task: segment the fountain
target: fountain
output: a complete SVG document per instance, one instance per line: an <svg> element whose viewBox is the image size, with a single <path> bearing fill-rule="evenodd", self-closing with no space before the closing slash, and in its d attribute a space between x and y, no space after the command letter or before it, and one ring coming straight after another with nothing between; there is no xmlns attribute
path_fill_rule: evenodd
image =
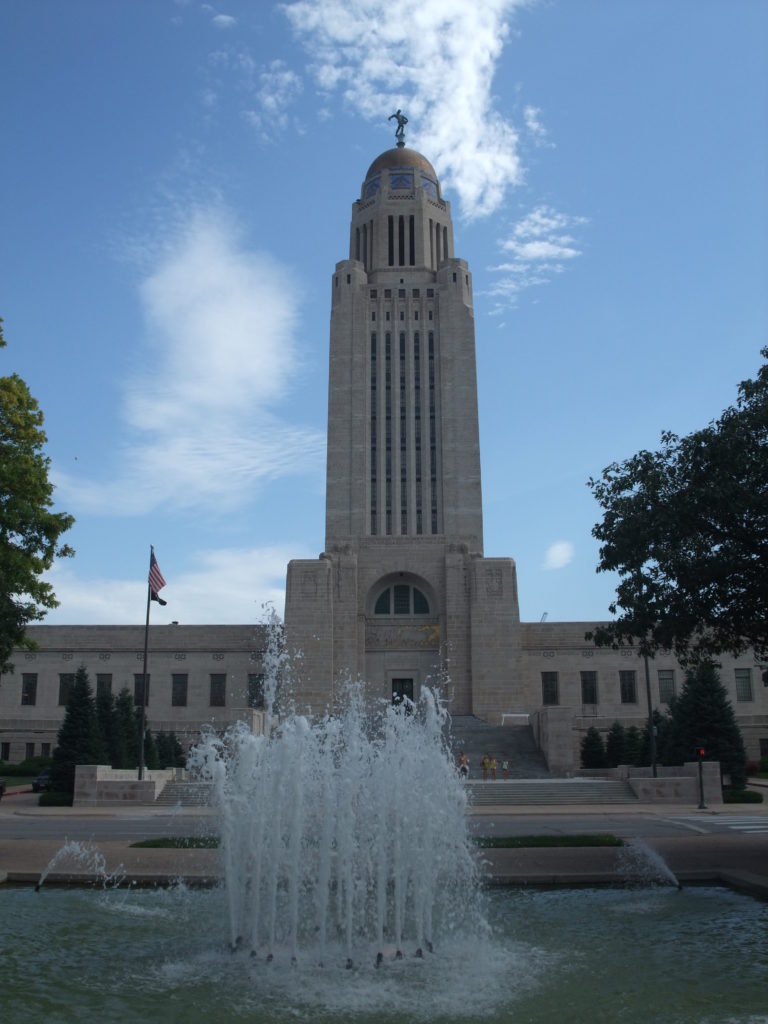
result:
<svg viewBox="0 0 768 1024"><path fill-rule="evenodd" d="M274 698L281 657L274 647L264 735L254 736L243 726L204 736L192 756L193 767L213 784L226 882L214 889L53 888L36 897L31 888L0 887L2 1024L56 1018L55 1006L68 1007L81 1024L126 1020L281 1024L298 1020L356 1024L531 1021L552 1024L564 1021L697 1024L765 1024L765 959L760 943L768 928L768 904L715 887L672 891L669 885L567 890L482 889L466 822L466 793L445 743L445 711L435 693L425 688L421 701L369 712L360 683L349 686L343 711L313 723L285 708L278 717ZM653 882L674 880L635 847ZM56 859L95 854L69 844Z"/></svg>
<svg viewBox="0 0 768 1024"><path fill-rule="evenodd" d="M343 711L313 724L295 713L276 721L268 704L268 733L256 737L243 725L234 726L224 737L206 736L193 754L194 768L213 783L213 801L218 813L227 896L230 946L271 960L278 955L324 962L334 955L350 967L361 956L378 965L408 956L423 958L450 932L479 919L477 864L466 826L466 795L444 742L446 714L435 694L425 687L419 702L385 706L375 716L365 709L362 684L350 685Z"/></svg>
<svg viewBox="0 0 768 1024"><path fill-rule="evenodd" d="M35 891L39 892L46 879L56 869L60 869L69 864L76 866L79 871L85 869L90 877L97 880L104 886L120 885L124 878L124 870L121 864L114 872L107 872L105 856L93 843L67 840L51 859L42 872L38 881L35 886Z"/></svg>
<svg viewBox="0 0 768 1024"><path fill-rule="evenodd" d="M620 858L620 869L627 879L631 879L633 882L648 885L658 884L674 886L678 890L682 888L678 879L658 852L649 847L642 839L634 838L622 848Z"/></svg>

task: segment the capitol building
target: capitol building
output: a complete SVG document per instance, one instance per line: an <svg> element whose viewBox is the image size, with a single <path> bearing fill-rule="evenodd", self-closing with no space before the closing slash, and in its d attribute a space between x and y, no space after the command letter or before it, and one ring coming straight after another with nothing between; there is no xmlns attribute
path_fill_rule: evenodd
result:
<svg viewBox="0 0 768 1024"><path fill-rule="evenodd" d="M287 571L284 635L288 651L301 651L290 676L296 707L316 716L334 708L347 678L361 678L369 700L417 699L424 685L439 688L452 715L470 716L492 725L527 725L551 772L563 775L578 766L581 738L591 725L606 732L614 722L643 727L649 717L645 665L635 649L600 649L583 638L594 622L520 622L515 560L484 555L472 273L456 250L450 203L428 158L405 146L403 138L371 162L352 207L348 252L332 272L327 449L325 549L316 559L290 561ZM149 722L153 731L173 731L189 744L207 722L218 730L243 719L258 730L263 715L266 626L163 625L150 627ZM0 679L0 760L12 762L52 752L75 671L84 664L94 687L141 692L144 626L33 626L27 630L38 649L13 652L14 670ZM768 693L753 655L722 658L721 673L751 758L768 755ZM650 663L650 700L663 713L685 676L670 652L660 652Z"/></svg>

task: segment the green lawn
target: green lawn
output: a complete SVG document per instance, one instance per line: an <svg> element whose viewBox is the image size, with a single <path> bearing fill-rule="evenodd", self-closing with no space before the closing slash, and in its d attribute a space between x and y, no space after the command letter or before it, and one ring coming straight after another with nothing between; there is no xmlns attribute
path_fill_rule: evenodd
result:
<svg viewBox="0 0 768 1024"><path fill-rule="evenodd" d="M31 776L18 776L4 775L2 771L0 771L0 778L5 778L6 789L21 787L31 788L32 781L36 776L36 774Z"/></svg>
<svg viewBox="0 0 768 1024"><path fill-rule="evenodd" d="M477 837L474 841L476 845L485 848L524 848L547 847L620 847L624 845L623 840L611 834L578 834L576 835L537 835L506 837ZM216 849L220 844L219 838L211 836L204 837L160 837L136 842L130 845L135 848L162 849Z"/></svg>
<svg viewBox="0 0 768 1024"><path fill-rule="evenodd" d="M485 848L503 848L570 847L620 847L624 845L624 840L611 834L577 834L575 835L537 835L502 837L477 837L474 842L479 846Z"/></svg>
<svg viewBox="0 0 768 1024"><path fill-rule="evenodd" d="M220 844L218 837L207 836L205 837L161 837L135 842L130 845L134 848L163 849L216 849Z"/></svg>

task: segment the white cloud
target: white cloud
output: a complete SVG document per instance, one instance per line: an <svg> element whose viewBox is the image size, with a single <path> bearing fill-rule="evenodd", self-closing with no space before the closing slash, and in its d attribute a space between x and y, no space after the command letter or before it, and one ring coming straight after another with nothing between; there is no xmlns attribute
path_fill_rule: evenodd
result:
<svg viewBox="0 0 768 1024"><path fill-rule="evenodd" d="M540 108L530 105L524 108L523 114L526 128L535 145L552 147L554 144L549 141L548 132L542 123L540 117L541 112Z"/></svg>
<svg viewBox="0 0 768 1024"><path fill-rule="evenodd" d="M205 3L201 5L201 10L207 14L211 15L211 22L216 28L223 29L229 29L233 27L237 24L237 19L232 16L220 13L210 4Z"/></svg>
<svg viewBox="0 0 768 1024"><path fill-rule="evenodd" d="M77 510L133 515L148 513L158 506L234 508L266 480L295 473L315 472L324 460L325 435L280 419L276 411L297 368L295 289L288 287L289 274L266 254L245 251L230 220L219 211L198 212L169 245L139 290L149 330L147 369L128 382L123 412L127 437L116 457L116 475L111 481L82 481L54 471L53 477L64 501Z"/></svg>
<svg viewBox="0 0 768 1024"><path fill-rule="evenodd" d="M259 130L263 138L270 139L275 129L282 130L288 125L288 110L295 102L303 90L302 79L281 60L273 60L269 66L261 71L258 76L258 83L255 94L256 108L245 112L246 119Z"/></svg>
<svg viewBox="0 0 768 1024"><path fill-rule="evenodd" d="M312 70L322 91L340 91L348 105L370 119L380 121L399 106L411 119L405 140L427 153L440 173L443 184L456 189L464 215L471 218L491 213L501 205L508 189L522 180L517 131L495 110L492 83L515 9L526 5L527 0L485 0L479 4L469 4L464 0L424 0L417 5L400 0L294 0L283 7L296 32L312 55Z"/></svg>
<svg viewBox="0 0 768 1024"><path fill-rule="evenodd" d="M563 214L546 205L540 205L513 225L505 238L500 239L498 244L501 252L513 258L488 269L500 275L487 292L498 299L493 313L497 315L510 305L514 304L520 292L530 287L548 283L553 275L563 271L565 263L582 254L570 230L587 223L587 218Z"/></svg>
<svg viewBox="0 0 768 1024"><path fill-rule="evenodd" d="M236 549L215 549L199 552L192 559L199 567L194 571L176 574L166 560L161 564L168 584L161 594L168 603L166 607L152 605L152 622L165 623L175 620L185 624L209 623L216 624L263 622L262 604L270 602L279 615L283 617L286 564L293 557L312 557L299 544L276 547ZM145 580L128 580L77 576L76 565L58 561L46 577L54 586L60 606L46 615L46 624L134 624L142 619L142 609L146 606L147 586Z"/></svg>
<svg viewBox="0 0 768 1024"><path fill-rule="evenodd" d="M548 547L545 553L545 557L543 567L546 570L558 570L567 566L573 559L575 555L575 550L574 546L571 542L562 540L555 542Z"/></svg>

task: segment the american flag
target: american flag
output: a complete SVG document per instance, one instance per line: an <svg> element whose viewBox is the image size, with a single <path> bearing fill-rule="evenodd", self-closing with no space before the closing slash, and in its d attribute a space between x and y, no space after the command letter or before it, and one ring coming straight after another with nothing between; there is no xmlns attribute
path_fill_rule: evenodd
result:
<svg viewBox="0 0 768 1024"><path fill-rule="evenodd" d="M167 584L161 572L154 554L154 548L151 551L150 565L148 579L152 599L158 601L158 603L165 604L158 596L158 592Z"/></svg>

